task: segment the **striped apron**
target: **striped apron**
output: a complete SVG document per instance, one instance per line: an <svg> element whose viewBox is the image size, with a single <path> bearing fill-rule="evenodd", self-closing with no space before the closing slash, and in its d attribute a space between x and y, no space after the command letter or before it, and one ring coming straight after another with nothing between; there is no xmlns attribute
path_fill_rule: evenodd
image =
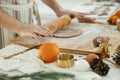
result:
<svg viewBox="0 0 120 80"><path fill-rule="evenodd" d="M41 24L40 21L40 16L38 10L37 5L34 0L0 0L0 7L7 13L11 16L15 18L21 22L25 24L33 24L37 25L35 24L39 25ZM16 34L12 32L11 32L8 30L4 28L0 27L0 48L5 47L7 45L8 41L14 39L16 36Z"/></svg>

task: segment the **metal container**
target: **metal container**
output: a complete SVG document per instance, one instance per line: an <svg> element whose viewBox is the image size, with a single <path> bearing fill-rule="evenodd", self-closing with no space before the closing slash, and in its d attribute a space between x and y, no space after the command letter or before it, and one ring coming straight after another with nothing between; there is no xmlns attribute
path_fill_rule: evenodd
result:
<svg viewBox="0 0 120 80"><path fill-rule="evenodd" d="M58 56L57 61L57 65L62 68L68 68L73 66L74 64L74 56L70 54L62 54Z"/></svg>
<svg viewBox="0 0 120 80"><path fill-rule="evenodd" d="M120 32L120 19L117 19L117 30L119 30Z"/></svg>

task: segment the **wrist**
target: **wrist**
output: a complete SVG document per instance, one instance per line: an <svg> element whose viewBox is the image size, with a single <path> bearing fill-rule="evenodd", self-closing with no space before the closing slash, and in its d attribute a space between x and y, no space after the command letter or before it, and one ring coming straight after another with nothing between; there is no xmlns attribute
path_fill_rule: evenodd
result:
<svg viewBox="0 0 120 80"><path fill-rule="evenodd" d="M59 7L61 8L58 8L54 9L55 12L58 17L62 16L63 8Z"/></svg>
<svg viewBox="0 0 120 80"><path fill-rule="evenodd" d="M62 8L60 8L56 13L57 16L59 17L66 14L70 15L71 10L70 12L69 10Z"/></svg>
<svg viewBox="0 0 120 80"><path fill-rule="evenodd" d="M64 9L62 8L57 9L55 11L57 16L59 17L63 15L64 11Z"/></svg>
<svg viewBox="0 0 120 80"><path fill-rule="evenodd" d="M25 24L20 23L18 24L17 24L13 31L14 32L18 34L19 35L21 35L25 27L26 27Z"/></svg>

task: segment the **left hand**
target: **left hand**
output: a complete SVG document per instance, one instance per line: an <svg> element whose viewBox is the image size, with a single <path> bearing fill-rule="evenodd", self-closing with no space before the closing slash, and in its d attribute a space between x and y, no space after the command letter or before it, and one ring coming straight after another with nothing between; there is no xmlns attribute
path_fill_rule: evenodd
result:
<svg viewBox="0 0 120 80"><path fill-rule="evenodd" d="M57 17L58 16L61 16L66 14L70 15L71 18L75 18L76 17L77 18L79 22L89 23L93 23L97 20L94 19L96 18L86 17L84 13L73 11L61 8L61 10L60 8L58 12L56 12Z"/></svg>

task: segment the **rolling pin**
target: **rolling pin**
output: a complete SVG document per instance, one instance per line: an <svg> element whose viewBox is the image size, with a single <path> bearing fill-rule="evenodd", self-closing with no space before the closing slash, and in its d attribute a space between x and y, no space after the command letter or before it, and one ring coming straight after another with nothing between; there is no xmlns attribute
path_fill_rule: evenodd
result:
<svg viewBox="0 0 120 80"><path fill-rule="evenodd" d="M42 25L45 27L45 28L53 33L60 29L61 29L67 25L70 24L72 19L71 18L69 15L64 15L55 20L50 22L47 24Z"/></svg>

